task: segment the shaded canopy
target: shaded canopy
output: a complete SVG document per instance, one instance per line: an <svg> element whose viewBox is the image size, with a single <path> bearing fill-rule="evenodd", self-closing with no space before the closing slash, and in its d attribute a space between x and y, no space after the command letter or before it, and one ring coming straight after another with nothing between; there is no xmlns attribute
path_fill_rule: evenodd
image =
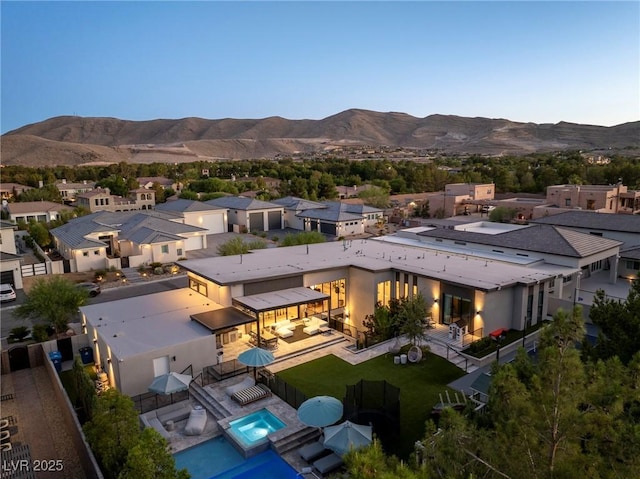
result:
<svg viewBox="0 0 640 479"><path fill-rule="evenodd" d="M303 402L298 409L298 417L301 422L309 426L319 427L323 427L331 425L338 421L343 416L343 405L341 401L331 396L316 396Z"/></svg>
<svg viewBox="0 0 640 479"><path fill-rule="evenodd" d="M340 455L345 455L351 448L356 449L367 446L372 443L372 427L353 423L348 420L338 425L327 427L324 431L324 444L325 448L330 449Z"/></svg>
<svg viewBox="0 0 640 479"><path fill-rule="evenodd" d="M175 372L172 372L156 377L149 387L149 391L154 393L166 395L182 391L187 390L192 379L191 375L177 373Z"/></svg>

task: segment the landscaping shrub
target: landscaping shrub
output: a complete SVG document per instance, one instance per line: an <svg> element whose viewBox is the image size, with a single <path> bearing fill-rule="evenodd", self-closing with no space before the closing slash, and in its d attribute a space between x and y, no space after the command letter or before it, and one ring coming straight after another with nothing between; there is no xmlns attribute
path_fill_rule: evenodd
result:
<svg viewBox="0 0 640 479"><path fill-rule="evenodd" d="M19 342L25 339L29 335L30 331L28 327L24 326L18 326L10 330L9 339L8 337L9 342Z"/></svg>
<svg viewBox="0 0 640 479"><path fill-rule="evenodd" d="M32 337L37 342L44 342L48 340L50 335L47 326L43 324L37 324L33 326Z"/></svg>

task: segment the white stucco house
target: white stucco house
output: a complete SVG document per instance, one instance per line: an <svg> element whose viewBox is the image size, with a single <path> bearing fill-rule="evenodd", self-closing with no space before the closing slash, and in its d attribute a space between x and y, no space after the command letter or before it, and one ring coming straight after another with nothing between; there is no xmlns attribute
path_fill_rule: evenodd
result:
<svg viewBox="0 0 640 479"><path fill-rule="evenodd" d="M262 201L251 198L236 196L226 196L204 202L205 204L228 210L227 217L228 232L242 232L246 229L247 232L257 232L274 230L278 230L284 228L284 208L280 205L275 203Z"/></svg>
<svg viewBox="0 0 640 479"><path fill-rule="evenodd" d="M208 234L215 234L222 233L227 231L227 208L207 204L203 202L184 199L172 200L156 205L156 211L166 211L181 214L184 219L185 224L204 228Z"/></svg>
<svg viewBox="0 0 640 479"><path fill-rule="evenodd" d="M22 258L17 252L14 233L16 226L8 221L0 220L0 283L13 285L15 289L23 289L21 270Z"/></svg>

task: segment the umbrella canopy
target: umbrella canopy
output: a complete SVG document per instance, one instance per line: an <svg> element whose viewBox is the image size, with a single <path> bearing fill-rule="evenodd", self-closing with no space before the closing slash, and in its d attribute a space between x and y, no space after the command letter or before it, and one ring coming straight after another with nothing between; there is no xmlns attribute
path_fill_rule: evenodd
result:
<svg viewBox="0 0 640 479"><path fill-rule="evenodd" d="M301 422L309 426L322 427L331 425L338 421L342 416L343 412L343 406L342 402L335 398L330 396L316 396L303 402L298 409L298 417Z"/></svg>
<svg viewBox="0 0 640 479"><path fill-rule="evenodd" d="M172 372L156 377L149 387L149 391L159 394L164 394L166 395L181 391L187 390L192 379L192 376L185 374L180 374L175 372Z"/></svg>
<svg viewBox="0 0 640 479"><path fill-rule="evenodd" d="M247 366L258 367L266 366L274 361L275 359L274 355L269 351L256 347L255 347L241 353L238 357L238 361Z"/></svg>
<svg viewBox="0 0 640 479"><path fill-rule="evenodd" d="M349 421L346 421L338 425L327 427L324 431L324 444L325 448L330 449L339 455L343 455L348 452L351 448L355 449L369 445L372 441L372 427L355 424Z"/></svg>

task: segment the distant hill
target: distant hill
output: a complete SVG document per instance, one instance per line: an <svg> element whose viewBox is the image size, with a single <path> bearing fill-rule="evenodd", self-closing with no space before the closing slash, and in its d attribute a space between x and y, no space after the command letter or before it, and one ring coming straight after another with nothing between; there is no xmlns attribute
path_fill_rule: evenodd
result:
<svg viewBox="0 0 640 479"><path fill-rule="evenodd" d="M226 119L210 120L194 117L172 120L129 121L112 118L57 117L16 129L2 136L1 151L3 165L18 164L37 166L62 164L75 165L90 163L127 161L142 163L157 161L180 162L211 159L226 159L271 158L279 154L312 153L340 146L356 145L383 146L436 150L450 154L515 154L572 149L640 148L640 121L609 127L567 123L549 124L519 123L503 119L471 118L447 115L431 115L424 118L393 112L385 113L352 109L320 120L289 120L279 117L259 119Z"/></svg>

